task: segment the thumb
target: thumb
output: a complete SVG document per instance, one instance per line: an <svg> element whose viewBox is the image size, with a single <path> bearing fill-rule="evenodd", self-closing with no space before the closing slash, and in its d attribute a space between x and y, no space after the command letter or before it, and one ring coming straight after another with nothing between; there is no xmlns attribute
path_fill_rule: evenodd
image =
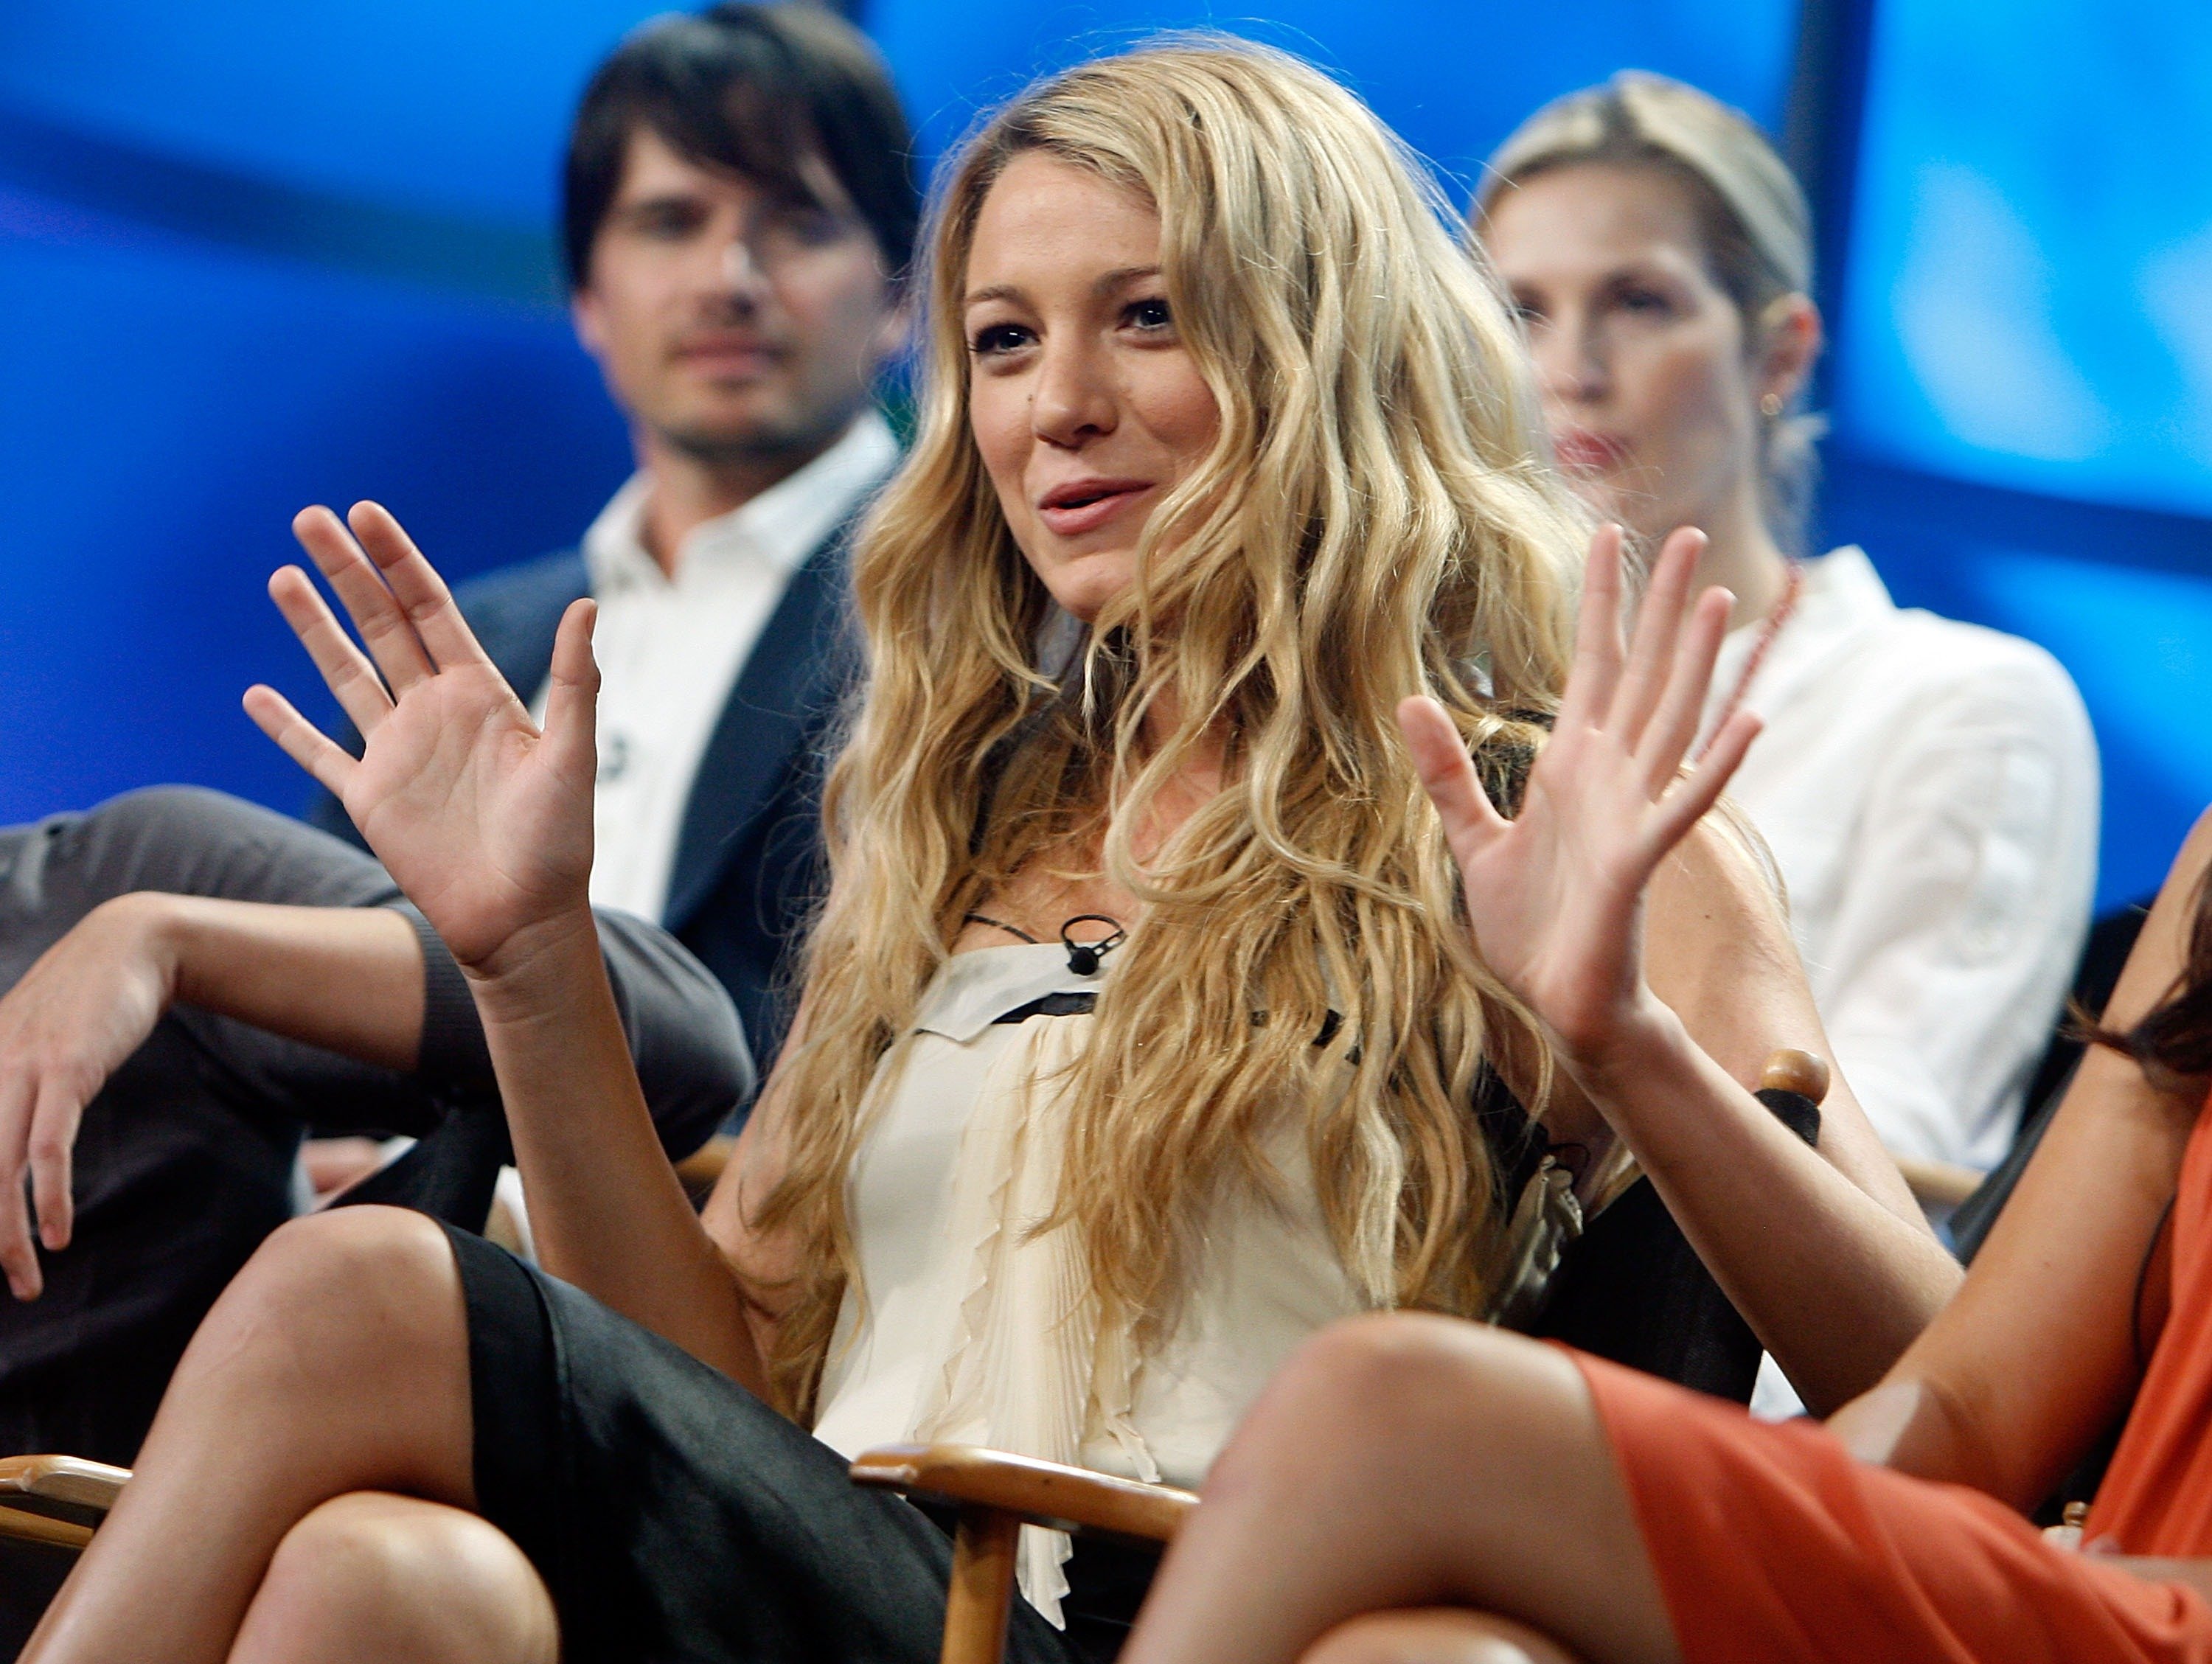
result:
<svg viewBox="0 0 2212 1664"><path fill-rule="evenodd" d="M596 704L601 677L591 648L597 613L596 601L586 597L571 604L561 620L555 642L549 681L544 732L556 765L564 771L574 765L587 780L596 774Z"/></svg>
<svg viewBox="0 0 2212 1664"><path fill-rule="evenodd" d="M1416 695L1401 701L1395 714L1418 774L1441 819L1448 842L1460 859L1467 859L1483 838L1504 829L1505 823L1488 798L1455 725L1437 701Z"/></svg>

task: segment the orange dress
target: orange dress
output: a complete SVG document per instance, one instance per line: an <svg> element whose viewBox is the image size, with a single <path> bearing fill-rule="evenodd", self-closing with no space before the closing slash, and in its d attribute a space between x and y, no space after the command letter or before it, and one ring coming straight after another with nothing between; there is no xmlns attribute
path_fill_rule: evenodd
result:
<svg viewBox="0 0 2212 1664"><path fill-rule="evenodd" d="M1765 1427L1735 1407L1578 1354L1663 1591L1686 1664L2212 1664L2212 1608L2188 1588L2146 1582L2089 1556L2055 1548L2012 1509L1968 1487L1923 1481L1853 1461L1839 1442L1810 1421ZM2172 1307L2129 1423L2083 1532L2085 1542L2111 1538L2125 1554L2212 1558L2212 1108L2199 1116L2185 1158L2174 1212Z"/></svg>

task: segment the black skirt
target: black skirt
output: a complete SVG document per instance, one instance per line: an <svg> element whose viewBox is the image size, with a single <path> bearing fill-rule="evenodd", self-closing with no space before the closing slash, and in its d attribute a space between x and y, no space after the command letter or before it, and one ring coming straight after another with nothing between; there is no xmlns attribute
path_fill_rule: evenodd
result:
<svg viewBox="0 0 2212 1664"><path fill-rule="evenodd" d="M550 1592L562 1624L564 1664L933 1664L940 1643L951 1552L948 1533L927 1512L892 1495L853 1485L843 1459L726 1377L570 1286L543 1274L478 1237L448 1228L467 1301L478 1509L525 1552ZM1081 1540L1070 1563L1064 1634L1016 1596L1006 1656L1022 1664L1103 1664L1115 1655L1144 1594L1156 1556Z"/></svg>

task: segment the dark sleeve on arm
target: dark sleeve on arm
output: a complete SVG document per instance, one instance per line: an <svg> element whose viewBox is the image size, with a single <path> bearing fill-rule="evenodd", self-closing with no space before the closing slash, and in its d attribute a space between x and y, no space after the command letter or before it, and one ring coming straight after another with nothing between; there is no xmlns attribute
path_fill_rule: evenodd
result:
<svg viewBox="0 0 2212 1664"><path fill-rule="evenodd" d="M673 937L641 918L612 909L595 909L599 934L613 993L644 1093L664 1146L674 1160L696 1150L753 1090L756 1071L734 1007L720 984ZM496 1084L480 1020L465 975L428 922L410 904L395 904L417 931L426 968L424 1023L416 1078L437 1089L494 1095Z"/></svg>
<svg viewBox="0 0 2212 1664"><path fill-rule="evenodd" d="M194 787L160 787L124 794L82 814L63 815L1 833L6 900L0 906L0 926L13 941L40 938L40 952L100 902L132 891L153 891L270 903L326 906L374 905L397 897L397 889L375 859L284 817L219 793Z"/></svg>
<svg viewBox="0 0 2212 1664"><path fill-rule="evenodd" d="M325 907L376 906L397 901L398 890L376 860L299 823L225 794L198 788L163 787L127 793L88 811L0 832L0 991L11 987L41 954L101 903L128 893L149 891L270 904ZM179 1005L165 1017L141 1057L191 1074L177 1090L207 1092L241 1118L280 1138L299 1127L417 1133L434 1123L439 1111L423 1088L408 1077L292 1041L205 1011ZM330 991L333 999L347 997L342 982Z"/></svg>
<svg viewBox="0 0 2212 1664"><path fill-rule="evenodd" d="M660 927L625 912L595 909L602 949L644 1093L665 1149L677 1160L697 1149L739 1104L750 1101L756 1084L756 1069L738 1013L723 985L685 948Z"/></svg>
<svg viewBox="0 0 2212 1664"><path fill-rule="evenodd" d="M203 1011L179 1006L163 1022L191 1042L207 1084L252 1120L303 1124L316 1133L422 1133L438 1121L443 1099L490 1094L494 1078L473 1000L453 957L374 859L301 823L215 791L166 786L126 794L90 811L0 831L0 993L11 987L40 954L104 901L141 890L290 906L395 906L416 927L425 964L425 1023L417 1068L411 1076L373 1066ZM750 1089L752 1064L727 995L690 954L653 925L610 912L599 917L602 947L642 1084L665 1145L678 1157L696 1148Z"/></svg>

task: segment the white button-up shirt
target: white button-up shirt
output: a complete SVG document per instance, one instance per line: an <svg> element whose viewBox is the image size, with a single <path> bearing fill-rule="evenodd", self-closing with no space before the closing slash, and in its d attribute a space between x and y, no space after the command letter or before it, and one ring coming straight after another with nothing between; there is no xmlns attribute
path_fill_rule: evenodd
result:
<svg viewBox="0 0 2212 1664"><path fill-rule="evenodd" d="M2008 1149L2028 1077L2048 1042L2087 930L2097 859L2100 777L2094 740L2079 695L2064 671L2039 647L1986 629L1896 607L1863 551L1846 547L1808 564L1802 597L1744 701L1765 723L1729 790L1766 837L1789 890L1793 926L1835 1057L1883 1141L1897 1153L1988 1169ZM1723 643L1706 720L1710 725L1760 632L1755 623L1735 629Z"/></svg>
<svg viewBox="0 0 2212 1664"><path fill-rule="evenodd" d="M590 887L592 902L661 920L685 812L702 756L744 665L798 567L896 462L897 442L872 410L818 458L737 509L698 525L684 537L670 577L647 553L641 537L650 481L640 473L620 489L585 534L582 550L599 613L593 644L603 681L598 707L599 771L595 804L595 853ZM542 715L545 692L541 689L532 708Z"/></svg>

